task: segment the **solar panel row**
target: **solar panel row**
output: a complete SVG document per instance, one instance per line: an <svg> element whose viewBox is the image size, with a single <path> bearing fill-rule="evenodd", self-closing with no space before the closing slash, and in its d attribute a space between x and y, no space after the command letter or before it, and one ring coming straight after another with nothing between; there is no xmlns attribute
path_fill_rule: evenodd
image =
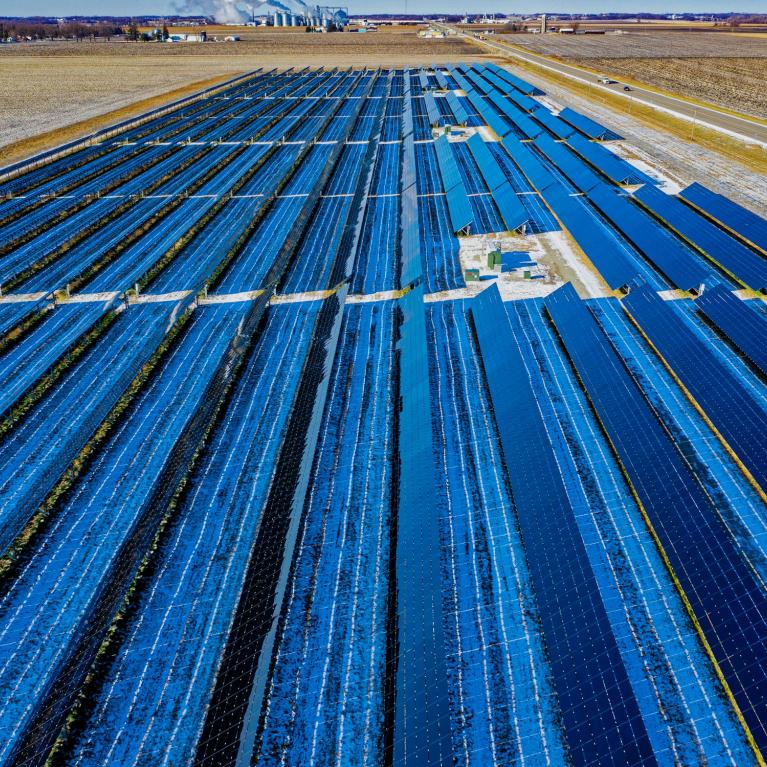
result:
<svg viewBox="0 0 767 767"><path fill-rule="evenodd" d="M589 163L615 183L624 184L655 184L655 181L622 158L618 156L605 147L575 133L568 138L568 144Z"/></svg>
<svg viewBox="0 0 767 767"><path fill-rule="evenodd" d="M455 233L468 231L474 220L474 215L468 200L465 186L462 179L446 136L440 136L434 143L440 172L445 190L452 228Z"/></svg>
<svg viewBox="0 0 767 767"><path fill-rule="evenodd" d="M488 63L488 67L505 80L510 83L521 93L529 96L542 94L541 90L530 84L513 74L493 63Z"/></svg>
<svg viewBox="0 0 767 767"><path fill-rule="evenodd" d="M730 447L749 471L764 493L767 494L767 413L764 408L743 385L732 370L719 361L704 341L693 331L684 317L645 284L633 289L623 301L624 306L646 335L664 361L669 365Z"/></svg>
<svg viewBox="0 0 767 767"><path fill-rule="evenodd" d="M467 125L469 119L466 111L455 93L451 89L446 96L447 102L453 114L455 120L455 124L461 126Z"/></svg>
<svg viewBox="0 0 767 767"><path fill-rule="evenodd" d="M767 260L717 226L675 197L664 193L655 187L646 185L634 194L635 198L689 242L705 253L710 260L741 283L755 290L767 290Z"/></svg>
<svg viewBox="0 0 767 767"><path fill-rule="evenodd" d="M637 268L616 246L615 240L610 236L604 225L581 197L572 196L561 184L547 188L546 201L559 219L597 269L603 278L612 289L619 289L629 284L636 276Z"/></svg>
<svg viewBox="0 0 767 767"><path fill-rule="evenodd" d="M695 302L696 308L730 340L752 364L753 364L767 377L767 316L753 307L750 302L741 300L724 285L718 285L706 290Z"/></svg>
<svg viewBox="0 0 767 767"><path fill-rule="evenodd" d="M759 749L767 747L767 595L733 540L732 532L720 515L681 449L677 446L605 334L570 284L547 296L544 303L646 517L648 524L676 578L734 699Z"/></svg>
<svg viewBox="0 0 767 767"><path fill-rule="evenodd" d="M431 417L432 408L429 381L423 289L418 287L401 298L400 381L401 412L399 419L399 442L402 452L396 551L398 665L397 663L392 763L417 767L424 764L445 765L451 764L450 713L441 612L441 578L439 524L435 501L435 471Z"/></svg>
<svg viewBox="0 0 767 767"><path fill-rule="evenodd" d="M695 182L679 193L681 197L736 234L767 253L767 220L723 196L708 189L696 181Z"/></svg>
<svg viewBox="0 0 767 767"><path fill-rule="evenodd" d="M565 175L576 188L583 192L588 192L596 187L605 185L604 180L568 148L566 144L557 141L549 136L544 135L538 137L533 143L546 158L555 165L558 170Z"/></svg>
<svg viewBox="0 0 767 767"><path fill-rule="evenodd" d="M568 744L575 765L603 764L654 765L655 759L568 497L540 409L497 287L493 285L473 300L471 309L481 351L530 572Z"/></svg>
<svg viewBox="0 0 767 767"><path fill-rule="evenodd" d="M627 198L615 190L602 186L589 191L588 196L595 205L643 254L651 263L679 289L700 291L702 285L712 277L711 270L702 265L697 257L671 234L661 227Z"/></svg>
<svg viewBox="0 0 767 767"><path fill-rule="evenodd" d="M529 214L515 193L498 162L486 145L479 134L475 134L467 142L502 218L505 226L509 231L513 231L525 225L529 219Z"/></svg>
<svg viewBox="0 0 767 767"><path fill-rule="evenodd" d="M605 140L616 140L622 137L610 129L603 126L592 119L567 107L560 112L560 117L572 125L587 136L594 139Z"/></svg>
<svg viewBox="0 0 767 767"><path fill-rule="evenodd" d="M575 132L573 127L557 116L552 114L546 107L541 105L531 113L533 118L546 128L550 133L558 138L565 139Z"/></svg>

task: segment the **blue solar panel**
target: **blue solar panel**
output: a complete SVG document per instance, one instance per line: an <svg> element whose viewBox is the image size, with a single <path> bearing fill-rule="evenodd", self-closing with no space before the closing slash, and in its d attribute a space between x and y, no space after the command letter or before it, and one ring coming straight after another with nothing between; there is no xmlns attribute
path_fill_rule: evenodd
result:
<svg viewBox="0 0 767 767"><path fill-rule="evenodd" d="M753 302L741 300L726 285L718 285L706 290L695 302L696 308L734 344L748 360L767 377L767 315L751 306Z"/></svg>
<svg viewBox="0 0 767 767"><path fill-rule="evenodd" d="M564 144L556 141L550 137L544 135L539 137L533 142L539 149L557 168L561 172L581 191L586 192L594 188L605 184L604 180L598 175Z"/></svg>
<svg viewBox="0 0 767 767"><path fill-rule="evenodd" d="M505 95L515 91L515 88L509 83L499 77L489 70L485 70L483 73L483 77L499 92Z"/></svg>
<svg viewBox="0 0 767 767"><path fill-rule="evenodd" d="M666 194L652 186L645 186L637 191L634 196L644 205L683 237L696 246L721 268L747 287L757 290L767 289L767 260L739 241L734 238L675 197Z"/></svg>
<svg viewBox="0 0 767 767"><path fill-rule="evenodd" d="M451 65L448 65L448 70L453 78L462 90L464 90L467 94L473 90L472 84L470 84L459 70Z"/></svg>
<svg viewBox="0 0 767 767"><path fill-rule="evenodd" d="M463 186L463 182L447 137L441 135L434 143L439 168L444 190L447 191L459 185Z"/></svg>
<svg viewBox="0 0 767 767"><path fill-rule="evenodd" d="M618 289L629 284L637 275L637 268L616 246L615 240L610 237L607 229L585 203L583 198L572 197L562 185L558 184L548 188L546 192L546 201L559 219L594 265L611 289Z"/></svg>
<svg viewBox="0 0 767 767"><path fill-rule="evenodd" d="M511 84L521 93L527 95L539 95L544 92L504 69L490 62L487 66L497 74Z"/></svg>
<svg viewBox="0 0 767 767"><path fill-rule="evenodd" d="M503 137L510 133L512 129L511 124L497 113L480 94L475 91L468 91L468 97L469 101L484 121L498 136Z"/></svg>
<svg viewBox="0 0 767 767"><path fill-rule="evenodd" d="M442 71L438 69L435 74L438 83L440 88L444 90L449 90L449 85L447 80L445 76Z"/></svg>
<svg viewBox="0 0 767 767"><path fill-rule="evenodd" d="M521 94L515 91L513 91L506 94L509 99L525 113L530 113L540 106L540 103L531 97Z"/></svg>
<svg viewBox="0 0 767 767"><path fill-rule="evenodd" d="M417 190L415 173L416 163L410 95L404 97L403 126L404 137L403 148L401 206L401 269L400 284L406 286L415 282L422 274L421 245L418 217ZM409 93L409 76L405 71L405 91Z"/></svg>
<svg viewBox="0 0 767 767"><path fill-rule="evenodd" d="M471 151L483 175L488 188L491 192L502 184L507 180L505 174L479 134L475 134L468 139L467 144Z"/></svg>
<svg viewBox="0 0 767 767"><path fill-rule="evenodd" d="M404 296L399 303L403 317L398 347L400 351L400 394L399 443L402 456L400 472L396 552L398 661L397 665L393 744L393 764L416 767L424 764L447 765L451 764L450 712L442 618L439 522L435 500L436 471L434 462L429 378L423 289L419 287Z"/></svg>
<svg viewBox="0 0 767 767"><path fill-rule="evenodd" d="M527 211L511 187L503 170L479 134L475 134L467 142L496 204L506 227L509 231L513 231L526 224L530 217Z"/></svg>
<svg viewBox="0 0 767 767"><path fill-rule="evenodd" d="M435 98L431 92L427 92L423 97L426 108L429 121L432 127L438 127L444 123L441 113L435 101Z"/></svg>
<svg viewBox="0 0 767 767"><path fill-rule="evenodd" d="M700 209L708 215L752 244L767 252L767 220L761 217L723 196L718 194L695 182L680 192L680 196Z"/></svg>
<svg viewBox="0 0 767 767"><path fill-rule="evenodd" d="M678 288L684 290L698 290L705 281L712 277L712 271L705 267L695 255L669 232L664 229L630 200L611 189L603 186L595 188L588 193L589 198L616 227L639 249L650 262Z"/></svg>
<svg viewBox="0 0 767 767"><path fill-rule="evenodd" d="M655 760L588 557L528 373L497 288L494 284L473 300L471 310L479 342L525 550L568 745L575 764L653 765Z"/></svg>
<svg viewBox="0 0 767 767"><path fill-rule="evenodd" d="M647 520L693 612L731 692L760 750L767 747L767 604L767 599L751 568L735 544L728 524L722 519L681 448L675 444L650 403L585 305L581 302L570 284L549 296L543 301L604 429L641 504Z"/></svg>
<svg viewBox="0 0 767 767"><path fill-rule="evenodd" d="M468 116L460 101L453 91L449 91L446 96L447 102L453 114L456 125L462 126L468 124Z"/></svg>
<svg viewBox="0 0 767 767"><path fill-rule="evenodd" d="M493 90L492 86L488 83L477 73L468 68L464 70L466 79L475 91L481 94L487 94L492 92Z"/></svg>
<svg viewBox="0 0 767 767"><path fill-rule="evenodd" d="M568 144L579 154L606 176L616 183L625 184L656 184L657 182L605 147L578 134L573 134L568 140Z"/></svg>
<svg viewBox="0 0 767 767"><path fill-rule="evenodd" d="M591 138L603 140L614 140L622 138L621 136L610 129L603 126L591 119L567 107L560 112L560 117Z"/></svg>
<svg viewBox="0 0 767 767"><path fill-rule="evenodd" d="M468 200L466 190L449 144L448 140L444 135L434 142L441 176L446 194L449 213L452 227L454 232L467 231L473 223L474 215L470 204Z"/></svg>
<svg viewBox="0 0 767 767"><path fill-rule="evenodd" d="M629 293L623 304L665 361L673 370L724 439L763 490L767 493L767 413L761 403L757 402L731 370L721 362L697 333L691 328L686 319L646 285L640 285Z"/></svg>
<svg viewBox="0 0 767 767"><path fill-rule="evenodd" d="M512 122L520 134L528 138L534 138L544 132L543 127L531 119L524 113L511 101L507 98L494 93L489 98L508 120Z"/></svg>
<svg viewBox="0 0 767 767"><path fill-rule="evenodd" d="M543 106L540 106L530 114L531 116L541 124L556 137L565 139L574 133L573 127L568 124L563 120L553 114Z"/></svg>
<svg viewBox="0 0 767 767"><path fill-rule="evenodd" d="M527 178L537 191L544 192L548 187L559 183L558 179L548 170L540 158L527 146L514 137L506 136L501 143L523 172Z"/></svg>

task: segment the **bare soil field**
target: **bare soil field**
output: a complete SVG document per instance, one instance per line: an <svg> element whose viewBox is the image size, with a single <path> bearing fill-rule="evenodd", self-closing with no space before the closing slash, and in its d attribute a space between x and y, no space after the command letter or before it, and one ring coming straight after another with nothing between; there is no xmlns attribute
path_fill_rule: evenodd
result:
<svg viewBox="0 0 767 767"><path fill-rule="evenodd" d="M0 63L7 56L107 56L173 59L182 58L231 58L246 57L256 65L289 66L398 66L463 59L475 60L483 57L476 47L459 38L425 39L417 37L417 27L405 27L402 32L394 28L363 34L353 32L310 34L300 28L294 29L242 32L227 32L242 36L240 41L224 42L225 27L216 35L220 42L194 43L132 43L120 41L104 42L46 41L0 46Z"/></svg>
<svg viewBox="0 0 767 767"><path fill-rule="evenodd" d="M658 87L728 108L762 117L767 117L767 89L764 84L767 73L767 59L763 58L633 58L575 59L574 63Z"/></svg>
<svg viewBox="0 0 767 767"><path fill-rule="evenodd" d="M207 61L203 59L167 59L147 57L19 56L2 55L0 59L0 90L4 107L0 115L0 145L8 145L33 136L114 111L138 101L143 101L173 91L177 97L185 94L174 92L184 85L195 84L191 91L203 89L203 84L225 79L247 69L245 65L227 61ZM91 123L81 135L96 129ZM0 148L1 162L9 159Z"/></svg>
<svg viewBox="0 0 767 767"><path fill-rule="evenodd" d="M767 58L767 37L758 34L714 32L652 32L648 31L598 35L570 35L550 34L542 35L520 34L498 36L506 42L521 46L535 52L564 59L607 58L612 59L635 58L658 58L662 59L677 58Z"/></svg>
<svg viewBox="0 0 767 767"><path fill-rule="evenodd" d="M0 114L0 165L82 135L218 81L261 67L364 67L416 65L420 63L485 59L480 49L459 39L429 40L419 39L414 26L365 34L351 33L311 34L294 30L267 31L251 30L248 37L236 42L179 43L152 43L51 41L0 46L0 92L4 106ZM46 140L28 140L45 132ZM223 27L220 33L233 34L232 28Z"/></svg>
<svg viewBox="0 0 767 767"><path fill-rule="evenodd" d="M767 116L767 89L763 86L767 67L767 37L758 33L643 31L600 35L504 35L503 40L537 53L551 56L605 73L664 89L678 94L758 116Z"/></svg>

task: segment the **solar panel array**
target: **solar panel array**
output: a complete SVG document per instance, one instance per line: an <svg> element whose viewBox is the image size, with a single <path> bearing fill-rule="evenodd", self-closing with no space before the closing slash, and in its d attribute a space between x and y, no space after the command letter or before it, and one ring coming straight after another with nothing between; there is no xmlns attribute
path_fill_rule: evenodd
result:
<svg viewBox="0 0 767 767"><path fill-rule="evenodd" d="M587 116L544 106L538 89L493 63L390 69L256 71L120 126L116 131L0 174L0 765L392 765L538 765L761 764L767 754L767 460L766 311L760 298L736 295L737 286L764 290L763 218L694 184L676 196L600 142L620 138ZM568 284L543 297L503 302L497 277L466 287L461 238L509 233L523 238L560 230L548 240L587 262L614 297L582 300ZM501 264L530 267L530 253L514 249Z"/></svg>

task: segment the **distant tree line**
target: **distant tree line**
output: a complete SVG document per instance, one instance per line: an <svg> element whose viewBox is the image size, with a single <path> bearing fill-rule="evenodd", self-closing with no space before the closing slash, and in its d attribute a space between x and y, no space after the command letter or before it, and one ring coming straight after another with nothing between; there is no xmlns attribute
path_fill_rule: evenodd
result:
<svg viewBox="0 0 767 767"><path fill-rule="evenodd" d="M114 36L122 33L122 28L110 22L100 22L92 24L77 22L54 23L34 22L19 20L1 20L0 25L0 41L5 42L16 40L40 40L71 39L82 40L99 38L109 40Z"/></svg>

